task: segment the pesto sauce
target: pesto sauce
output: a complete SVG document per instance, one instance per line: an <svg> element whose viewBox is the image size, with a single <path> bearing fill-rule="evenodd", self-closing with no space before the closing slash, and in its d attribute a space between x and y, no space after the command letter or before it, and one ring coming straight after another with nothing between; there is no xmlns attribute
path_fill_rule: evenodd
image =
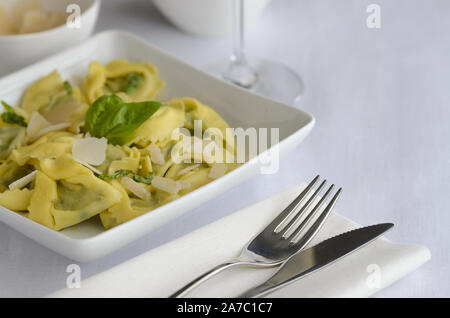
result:
<svg viewBox="0 0 450 318"><path fill-rule="evenodd" d="M24 140L26 128L19 126L0 126L0 160L6 159L10 155L11 151L20 146L21 146Z"/></svg>
<svg viewBox="0 0 450 318"><path fill-rule="evenodd" d="M56 182L57 184L57 191L58 199L56 200L54 205L56 209L63 210L81 210L85 208L94 202L102 200L101 194L91 190L87 188L80 184L75 184L69 183L65 181L60 180Z"/></svg>

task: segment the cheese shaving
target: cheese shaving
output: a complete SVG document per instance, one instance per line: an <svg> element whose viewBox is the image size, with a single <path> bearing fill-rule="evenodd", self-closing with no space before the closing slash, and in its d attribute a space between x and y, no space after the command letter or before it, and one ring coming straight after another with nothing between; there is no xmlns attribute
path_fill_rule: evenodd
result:
<svg viewBox="0 0 450 318"><path fill-rule="evenodd" d="M152 180L152 186L163 191L174 194L178 193L182 188L182 184L178 182L171 179L158 176L155 176Z"/></svg>
<svg viewBox="0 0 450 318"><path fill-rule="evenodd" d="M37 137L40 131L52 125L51 124L48 120L47 120L38 112L34 112L31 116L27 126L27 135L29 140L32 141L38 138L39 137Z"/></svg>
<svg viewBox="0 0 450 318"><path fill-rule="evenodd" d="M87 168L91 170L97 174L102 174L102 172L97 169L89 164L85 162L84 161L73 157L73 160L81 164Z"/></svg>
<svg viewBox="0 0 450 318"><path fill-rule="evenodd" d="M73 157L83 161L84 162L96 166L102 164L106 158L107 139L103 137L102 138L88 137L87 138L79 139L74 140L72 149L72 153Z"/></svg>
<svg viewBox="0 0 450 318"><path fill-rule="evenodd" d="M181 170L177 173L177 176L179 176L183 175L192 170L200 166L200 164L196 164L189 166Z"/></svg>
<svg viewBox="0 0 450 318"><path fill-rule="evenodd" d="M55 124L61 123L64 122L71 116L75 113L82 104L80 102L76 101L72 101L57 106L53 108L49 111L44 114L44 116L50 123Z"/></svg>
<svg viewBox="0 0 450 318"><path fill-rule="evenodd" d="M151 193L142 185L132 179L128 177L122 177L120 183L127 189L135 195L141 199L146 201L150 201L151 197Z"/></svg>
<svg viewBox="0 0 450 318"><path fill-rule="evenodd" d="M34 170L34 171L23 177L13 182L8 186L10 190L19 189L20 189L26 186L26 185L34 180L37 172L37 170Z"/></svg>
<svg viewBox="0 0 450 318"><path fill-rule="evenodd" d="M50 132L55 131L62 130L72 125L70 124L72 123L60 123L62 124L58 124L52 125L40 130L38 133L31 138L29 137L29 141L33 141L46 134Z"/></svg>
<svg viewBox="0 0 450 318"><path fill-rule="evenodd" d="M157 146L152 144L147 147L148 150L150 155L151 161L155 163L156 164L162 165L165 164L165 160L163 154L162 156L161 150Z"/></svg>

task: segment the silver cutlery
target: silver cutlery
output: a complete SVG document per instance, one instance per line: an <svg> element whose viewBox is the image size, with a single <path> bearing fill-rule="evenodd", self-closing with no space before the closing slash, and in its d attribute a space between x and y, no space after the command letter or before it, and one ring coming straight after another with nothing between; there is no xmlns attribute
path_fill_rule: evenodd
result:
<svg viewBox="0 0 450 318"><path fill-rule="evenodd" d="M308 249L299 252L288 259L271 278L262 284L247 291L238 297L242 298L259 297L265 295L289 284L323 267L332 263L362 247L368 244L395 225L391 223L385 223L361 228L341 234L326 240Z"/></svg>
<svg viewBox="0 0 450 318"><path fill-rule="evenodd" d="M313 192L313 189L320 177L316 176L298 196L264 229L244 247L239 257L230 260L217 266L195 279L173 294L168 297L181 297L202 283L216 274L228 268L235 266L249 266L272 267L280 265L288 258L296 253L300 250L304 249L321 228L341 194L342 188L339 188L325 207L324 206L328 198L334 189L334 185L330 186L324 195L314 207L309 208L316 199L326 184L326 179Z"/></svg>

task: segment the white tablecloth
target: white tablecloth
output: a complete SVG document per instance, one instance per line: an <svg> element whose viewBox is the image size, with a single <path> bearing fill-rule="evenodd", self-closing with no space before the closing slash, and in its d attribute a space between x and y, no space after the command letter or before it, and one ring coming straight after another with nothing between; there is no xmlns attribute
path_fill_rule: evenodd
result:
<svg viewBox="0 0 450 318"><path fill-rule="evenodd" d="M244 244L257 234L297 196L306 185L293 187L234 213L186 235L149 251L105 271L81 281L78 288L65 288L49 295L49 297L167 297L193 279L210 269L239 255ZM430 258L430 252L423 246L398 244L381 237L371 243L330 265L268 295L268 297L367 297L392 284L420 266ZM276 270L275 268L263 269L244 267L235 267L227 270L213 277L189 293L188 297L235 297L267 280ZM309 245L312 246L326 239L356 228L361 227L340 215L333 212Z"/></svg>
<svg viewBox="0 0 450 318"><path fill-rule="evenodd" d="M258 176L184 216L180 219L99 261L82 265L83 278L99 273L159 245L287 188L319 173L345 188L337 209L347 217L361 224L370 224L387 221L395 222L397 228L386 236L395 241L422 244L430 248L433 259L421 268L377 295L386 297L417 296L450 296L450 250L447 245L449 240L450 207L450 148L448 140L450 133L450 88L450 42L447 35L450 28L450 1L379 0L382 22L381 29L367 29L366 24L366 8L372 1L348 0L343 1L321 0L274 0L247 32L247 53L279 60L289 65L301 74L306 85L306 92L300 106L315 115L318 123L312 133L297 150L281 160L279 174ZM179 31L157 12L149 0L103 0L97 31L121 28L136 33L177 57L200 67L220 56L226 56L230 49L230 40L196 38ZM66 267L73 262L42 247L0 223L0 296L42 296L65 287L67 275Z"/></svg>

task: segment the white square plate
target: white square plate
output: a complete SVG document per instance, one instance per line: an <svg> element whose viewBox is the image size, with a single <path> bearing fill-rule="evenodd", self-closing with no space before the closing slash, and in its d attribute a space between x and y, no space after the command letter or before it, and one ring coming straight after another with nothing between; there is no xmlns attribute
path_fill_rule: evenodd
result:
<svg viewBox="0 0 450 318"><path fill-rule="evenodd" d="M20 99L25 90L33 81L47 74L56 68L64 78L78 84L87 73L89 62L93 60L105 63L115 58L124 58L137 61L148 61L156 65L160 71L160 75L167 85L165 96L188 96L196 98L215 109L232 127L279 128L279 155L284 154L298 145L314 126L314 118L309 114L295 108L259 96L215 78L172 57L131 34L118 31L109 31L97 35L80 45L53 56L10 75L0 79L0 98L12 104L19 104ZM99 258L116 250L178 217L193 208L233 187L259 172L259 161L257 157L226 175L174 201L130 221L105 231L95 218L59 232L47 228L30 220L19 213L0 207L0 220L37 242L67 257L82 262L90 261Z"/></svg>

